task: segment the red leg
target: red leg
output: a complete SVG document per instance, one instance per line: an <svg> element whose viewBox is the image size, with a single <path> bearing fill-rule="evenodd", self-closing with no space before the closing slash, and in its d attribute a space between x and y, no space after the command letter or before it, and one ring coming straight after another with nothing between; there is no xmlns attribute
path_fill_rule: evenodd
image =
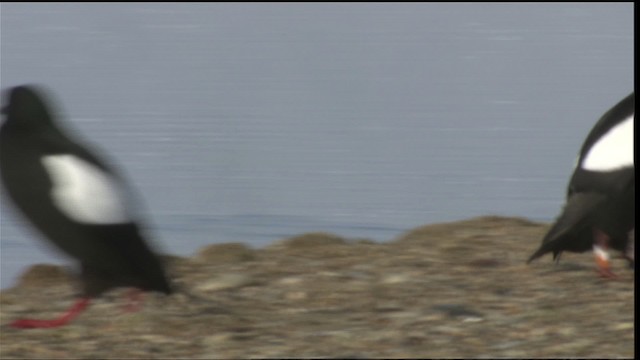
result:
<svg viewBox="0 0 640 360"><path fill-rule="evenodd" d="M19 319L9 324L13 327L18 328L50 328L62 326L68 323L84 310L89 304L92 298L80 298L62 315L55 319L50 320L28 319Z"/></svg>
<svg viewBox="0 0 640 360"><path fill-rule="evenodd" d="M594 243L593 248L596 264L598 268L597 271L600 276L604 278L612 279L618 277L611 270L608 251L609 246L610 238L607 234L600 230L594 228L593 233L594 239Z"/></svg>

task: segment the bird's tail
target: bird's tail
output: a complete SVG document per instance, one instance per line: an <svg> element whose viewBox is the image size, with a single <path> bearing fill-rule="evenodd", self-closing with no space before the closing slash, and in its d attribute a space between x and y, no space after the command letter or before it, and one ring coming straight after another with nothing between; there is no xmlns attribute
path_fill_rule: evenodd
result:
<svg viewBox="0 0 640 360"><path fill-rule="evenodd" d="M589 249L592 243L588 240L591 236L585 236L585 231L589 231L588 224L597 205L604 200L604 196L600 194L588 193L575 193L568 198L561 214L542 240L542 244L537 251L533 253L527 261L529 263L549 252L553 252L554 259L564 250L580 251Z"/></svg>

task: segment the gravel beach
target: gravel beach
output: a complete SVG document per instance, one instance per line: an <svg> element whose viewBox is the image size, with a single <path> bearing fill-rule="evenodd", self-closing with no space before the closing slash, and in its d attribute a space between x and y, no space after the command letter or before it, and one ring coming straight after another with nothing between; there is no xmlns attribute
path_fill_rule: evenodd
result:
<svg viewBox="0 0 640 360"><path fill-rule="evenodd" d="M168 272L178 291L173 296L147 293L143 307L137 312L126 311L128 289L116 289L104 294L68 326L52 329L12 329L6 324L20 317L48 318L59 315L73 302L77 284L68 268L43 264L35 265L25 272L14 287L0 291L0 355L3 359L18 358L225 358L519 358L523 357L634 358L634 274L623 259L614 258L613 269L620 278L608 281L597 276L591 253L564 253L560 262L554 265L550 254L527 266L526 259L536 249L549 225L516 218L489 216L416 228L388 242L379 243L364 239L347 239L327 233L306 233L257 250L239 243L209 245L190 257L164 256Z"/></svg>

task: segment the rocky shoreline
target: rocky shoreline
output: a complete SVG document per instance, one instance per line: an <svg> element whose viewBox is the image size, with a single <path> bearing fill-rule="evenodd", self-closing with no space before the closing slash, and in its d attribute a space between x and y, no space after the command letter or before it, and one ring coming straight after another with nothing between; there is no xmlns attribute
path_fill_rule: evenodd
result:
<svg viewBox="0 0 640 360"><path fill-rule="evenodd" d="M170 276L180 291L172 296L148 294L140 312L125 312L127 288L114 290L95 300L89 309L68 326L54 329L15 330L5 324L23 316L54 317L71 305L75 292L73 277L62 267L36 264L23 275L15 287L0 292L0 358L209 358L514 358L529 357L634 358L634 274L622 259L612 262L619 279L606 281L596 276L591 254L563 254L560 264L553 264L550 255L529 265L524 262L537 247L548 226L523 219L488 216L463 221L419 227L387 243L378 243L364 239L346 239L327 233L310 233L286 239L257 250L238 243L209 245L190 257L164 256Z"/></svg>

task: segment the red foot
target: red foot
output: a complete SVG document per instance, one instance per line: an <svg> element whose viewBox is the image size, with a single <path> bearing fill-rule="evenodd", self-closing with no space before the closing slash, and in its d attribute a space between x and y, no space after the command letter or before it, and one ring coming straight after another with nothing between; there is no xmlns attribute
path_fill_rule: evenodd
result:
<svg viewBox="0 0 640 360"><path fill-rule="evenodd" d="M28 319L19 319L11 323L10 326L17 328L50 328L62 326L68 323L83 311L89 304L91 300L90 298L80 298L70 307L68 311L58 318L50 320Z"/></svg>
<svg viewBox="0 0 640 360"><path fill-rule="evenodd" d="M608 268L598 268L597 271L598 275L603 278L605 279L612 280L620 278Z"/></svg>
<svg viewBox="0 0 640 360"><path fill-rule="evenodd" d="M602 231L596 228L593 229L594 242L593 249L596 263L597 267L597 271L600 277L607 279L615 279L619 277L611 271L608 250L610 241L610 237Z"/></svg>

